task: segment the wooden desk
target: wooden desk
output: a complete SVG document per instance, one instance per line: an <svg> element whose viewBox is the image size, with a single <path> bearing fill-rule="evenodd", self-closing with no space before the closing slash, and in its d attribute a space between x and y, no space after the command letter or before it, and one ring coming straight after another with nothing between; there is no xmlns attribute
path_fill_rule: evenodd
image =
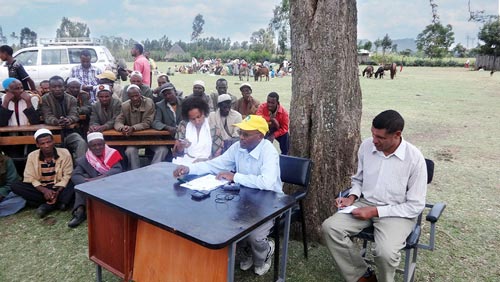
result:
<svg viewBox="0 0 500 282"><path fill-rule="evenodd" d="M106 140L106 144L113 146L123 146L134 145L138 146L161 145L175 145L175 140L168 138L172 136L169 131L161 131L153 129L149 129L138 131L134 131L131 135L127 136L123 135L121 132L111 129L102 132Z"/></svg>
<svg viewBox="0 0 500 282"><path fill-rule="evenodd" d="M262 224L284 213L286 218L280 276L280 281L285 281L290 212L295 202L293 197L268 191L246 188L242 188L234 199L223 203L215 203L218 194L232 194L219 188L212 192L210 197L200 201L193 200L188 189L181 187L171 174L176 166L170 163L163 162L79 185L75 188L88 196L87 209L88 214L89 258L97 264L99 282L101 266L126 280L131 278L136 281L234 281L234 275L236 244L247 236Z"/></svg>
<svg viewBox="0 0 500 282"><path fill-rule="evenodd" d="M62 143L63 139L61 134L62 128L59 126L55 126L43 124L37 124L39 125L12 126L0 127L0 133L29 133L29 135L9 136L0 136L0 145L4 146L9 145L22 145L37 144L33 136L33 133L40 129L44 128L49 130L53 133L54 141L58 144Z"/></svg>

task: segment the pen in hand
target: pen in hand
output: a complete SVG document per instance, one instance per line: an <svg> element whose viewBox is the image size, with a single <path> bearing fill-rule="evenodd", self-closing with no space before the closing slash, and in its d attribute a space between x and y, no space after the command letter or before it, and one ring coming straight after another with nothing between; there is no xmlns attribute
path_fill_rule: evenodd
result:
<svg viewBox="0 0 500 282"><path fill-rule="evenodd" d="M338 199L337 201L338 205L338 209L340 210L343 209L342 202L342 195L340 191L339 193Z"/></svg>

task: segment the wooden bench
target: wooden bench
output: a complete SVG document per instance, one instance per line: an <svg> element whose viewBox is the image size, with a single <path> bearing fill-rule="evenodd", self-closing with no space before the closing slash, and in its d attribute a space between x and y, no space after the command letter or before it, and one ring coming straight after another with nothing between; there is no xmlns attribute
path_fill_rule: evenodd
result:
<svg viewBox="0 0 500 282"><path fill-rule="evenodd" d="M161 131L153 129L149 129L138 131L134 131L131 135L127 136L123 135L121 132L111 129L102 132L106 140L106 144L110 146L139 146L162 145L175 145L175 139L168 139L171 135L169 131Z"/></svg>
<svg viewBox="0 0 500 282"><path fill-rule="evenodd" d="M44 128L50 130L53 134L54 140L56 144L60 144L63 142L63 138L61 134L62 128L59 126L55 126L43 124L39 124L35 125L13 126L0 127L0 133L25 133L29 135L9 136L11 135L4 136L0 136L0 145L4 146L17 145L27 145L36 144L33 134L39 129Z"/></svg>
<svg viewBox="0 0 500 282"><path fill-rule="evenodd" d="M33 136L28 136L25 135L21 136L1 136L0 139L0 146L19 145L25 145L36 144L35 140ZM53 137L55 143L57 144L61 144L62 142L62 138L60 134L54 134Z"/></svg>

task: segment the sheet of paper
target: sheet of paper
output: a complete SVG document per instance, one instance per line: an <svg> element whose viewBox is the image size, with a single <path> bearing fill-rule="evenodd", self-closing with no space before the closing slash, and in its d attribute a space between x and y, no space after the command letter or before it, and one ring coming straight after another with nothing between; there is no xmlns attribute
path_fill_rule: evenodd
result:
<svg viewBox="0 0 500 282"><path fill-rule="evenodd" d="M182 157L177 157L172 160L173 165L174 164L181 165L186 165L186 166L191 164L195 161L195 157L194 159L186 154Z"/></svg>
<svg viewBox="0 0 500 282"><path fill-rule="evenodd" d="M206 191L210 191L229 182L230 181L224 180L220 180L216 179L216 176L214 175L209 174L195 179L186 183L181 184L180 186L183 187L193 190Z"/></svg>
<svg viewBox="0 0 500 282"><path fill-rule="evenodd" d="M338 213L343 213L347 214L352 213L353 210L357 208L356 206L346 206L348 207L344 207L343 209L338 210Z"/></svg>

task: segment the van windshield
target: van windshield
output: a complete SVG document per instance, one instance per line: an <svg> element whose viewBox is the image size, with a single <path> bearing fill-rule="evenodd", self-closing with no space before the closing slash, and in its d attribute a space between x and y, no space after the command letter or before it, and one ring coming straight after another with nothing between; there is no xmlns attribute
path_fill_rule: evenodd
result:
<svg viewBox="0 0 500 282"><path fill-rule="evenodd" d="M80 55L81 51L86 50L87 50L90 52L91 56L91 63L95 63L97 60L97 54L94 49L86 48L68 48L69 58L71 64L79 64L80 62Z"/></svg>

